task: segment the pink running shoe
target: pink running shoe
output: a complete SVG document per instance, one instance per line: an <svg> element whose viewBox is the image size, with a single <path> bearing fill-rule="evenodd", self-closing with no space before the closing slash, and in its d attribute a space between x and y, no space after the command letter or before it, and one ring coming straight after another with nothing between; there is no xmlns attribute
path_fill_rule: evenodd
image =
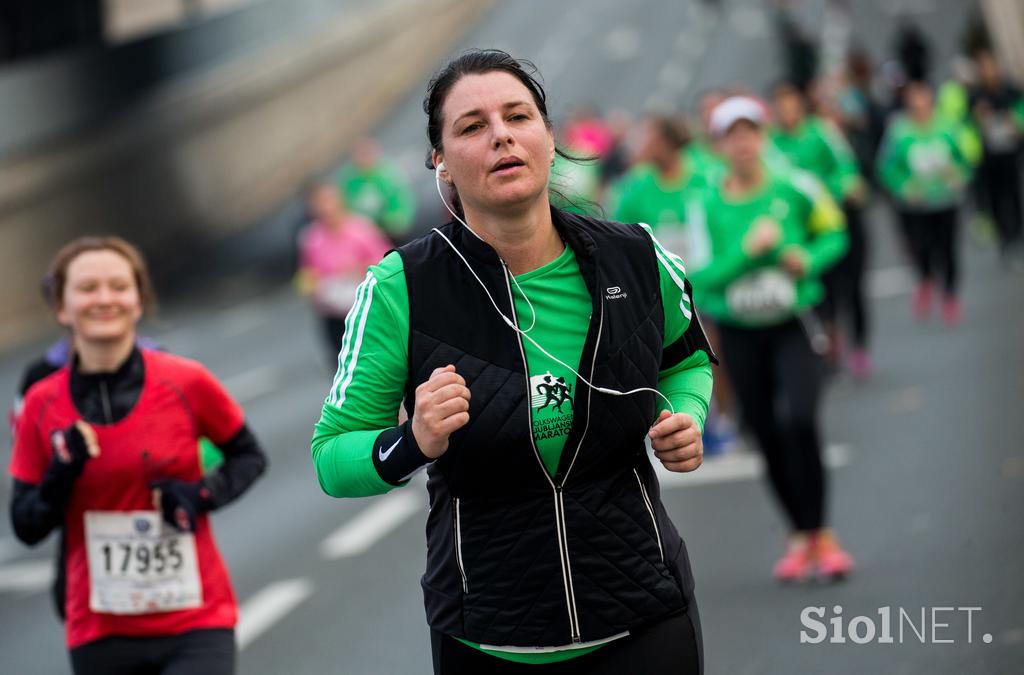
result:
<svg viewBox="0 0 1024 675"><path fill-rule="evenodd" d="M932 299L932 286L930 282L922 282L915 289L912 300L912 307L915 318L920 321L928 319L931 313Z"/></svg>
<svg viewBox="0 0 1024 675"><path fill-rule="evenodd" d="M942 317L947 326L953 327L960 323L962 316L962 309L959 300L954 296L945 296L942 308Z"/></svg>
<svg viewBox="0 0 1024 675"><path fill-rule="evenodd" d="M822 530L813 537L813 553L817 567L818 576L824 580L834 581L843 579L853 571L854 562L849 553L842 548L833 533L828 530Z"/></svg>
<svg viewBox="0 0 1024 675"><path fill-rule="evenodd" d="M863 348L855 348L850 354L848 361L848 367L852 376L858 381L862 382L867 380L873 372L871 359L867 351Z"/></svg>
<svg viewBox="0 0 1024 675"><path fill-rule="evenodd" d="M809 579L813 571L813 552L810 540L806 535L795 535L790 538L786 554L774 565L773 575L779 582L786 583L800 582Z"/></svg>

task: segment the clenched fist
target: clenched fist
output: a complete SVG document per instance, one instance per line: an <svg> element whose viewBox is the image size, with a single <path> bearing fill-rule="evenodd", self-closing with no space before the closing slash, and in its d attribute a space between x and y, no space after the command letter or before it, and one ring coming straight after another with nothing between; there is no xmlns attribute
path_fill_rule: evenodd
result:
<svg viewBox="0 0 1024 675"><path fill-rule="evenodd" d="M678 472L689 472L698 468L702 463L703 451L702 434L692 417L684 413L673 414L666 410L662 410L658 419L652 427L649 433L656 456L669 471Z"/></svg>
<svg viewBox="0 0 1024 675"><path fill-rule="evenodd" d="M444 454L448 448L449 436L469 422L469 403L471 395L464 378L457 373L454 365L448 365L442 368L435 369L428 380L416 388L416 400L412 422L412 432L422 453L433 460Z"/></svg>

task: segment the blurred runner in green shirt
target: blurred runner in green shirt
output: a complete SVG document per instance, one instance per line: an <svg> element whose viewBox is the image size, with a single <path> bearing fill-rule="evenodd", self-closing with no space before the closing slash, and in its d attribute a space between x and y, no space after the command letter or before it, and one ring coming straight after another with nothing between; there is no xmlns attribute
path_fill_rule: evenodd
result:
<svg viewBox="0 0 1024 675"><path fill-rule="evenodd" d="M830 339L829 358L837 367L843 356L842 342L839 324L848 320L853 347L849 357L849 367L855 377L862 380L869 375L871 368L867 348L868 319L864 283L866 265L867 239L862 217L862 208L866 198L867 190L852 149L836 127L828 120L808 113L804 94L790 82L781 82L773 88L777 124L769 135L773 147L792 166L810 173L825 184L835 202L842 206L847 225L849 244L846 255L822 276L826 295L818 310Z"/></svg>
<svg viewBox="0 0 1024 675"><path fill-rule="evenodd" d="M613 220L630 223L637 222L649 224L666 249L676 253L685 260L691 255L705 256L704 227L690 228L686 226L693 218L704 216L700 203L702 191L707 188L708 175L695 170L687 153L688 131L680 120L661 115L650 115L643 121L638 157L639 163L613 187L609 212ZM721 376L714 392L714 401L705 432L705 447L709 454L727 451L735 441L734 400L727 376ZM707 326L708 339L716 343L715 327Z"/></svg>
<svg viewBox="0 0 1024 675"><path fill-rule="evenodd" d="M800 581L816 573L829 579L844 576L852 570L852 560L825 525L825 477L822 465L818 407L821 389L821 361L811 342L822 337L810 310L822 298L821 273L840 258L847 244L843 216L825 189L810 174L767 166L764 160L764 106L749 97L731 97L715 108L710 123L729 168L724 181L709 188L705 203L709 257L689 259L694 293L705 312L717 319L722 348L744 417L766 459L771 486L787 517L791 533L788 550L775 566L774 576L782 582Z"/></svg>
<svg viewBox="0 0 1024 675"><path fill-rule="evenodd" d="M1022 244L1022 222L1024 215L1020 182L1021 174L1018 162L1024 130L1024 99L1020 90L1004 77L993 54L985 49L975 55L978 78L977 86L970 91L970 112L980 131L983 150L976 182L978 189L980 206L990 214L997 226L1001 251L1005 260L1019 262Z"/></svg>
<svg viewBox="0 0 1024 675"><path fill-rule="evenodd" d="M710 116L713 109L726 98L723 92L713 89L702 94L699 103L699 110L701 121L701 133L694 137L683 151L684 159L694 173L703 176L705 183L712 183L720 180L727 169L722 157L714 150L710 130Z"/></svg>
<svg viewBox="0 0 1024 675"><path fill-rule="evenodd" d="M415 196L397 169L381 160L375 142L367 137L357 141L354 145L350 164L344 167L339 175L338 183L347 207L351 210L371 220L396 244L406 239L415 215Z"/></svg>
<svg viewBox="0 0 1024 675"><path fill-rule="evenodd" d="M683 151L688 142L688 134L682 123L670 117L655 115L644 120L637 164L613 187L610 212L612 219L623 222L640 222L649 224L666 247L686 259L689 254L684 225L688 221L687 210L692 204L694 193L705 187L705 177L695 172L685 159Z"/></svg>
<svg viewBox="0 0 1024 675"><path fill-rule="evenodd" d="M956 230L961 202L970 173L970 166L964 157L954 129L935 113L933 91L927 83L913 81L904 88L904 105L906 112L893 118L886 131L879 154L879 174L881 182L891 194L899 212L908 250L919 275L919 284L913 296L912 309L919 319L926 319L931 312L934 278L940 268L943 274L943 318L950 325L960 321L961 310L957 295L958 270L956 251Z"/></svg>
<svg viewBox="0 0 1024 675"><path fill-rule="evenodd" d="M583 215L598 216L601 210L598 200L600 187L601 169L599 161L596 157L583 154L571 147L566 150L572 156L571 160L560 154L556 155L551 171L552 204L567 211Z"/></svg>

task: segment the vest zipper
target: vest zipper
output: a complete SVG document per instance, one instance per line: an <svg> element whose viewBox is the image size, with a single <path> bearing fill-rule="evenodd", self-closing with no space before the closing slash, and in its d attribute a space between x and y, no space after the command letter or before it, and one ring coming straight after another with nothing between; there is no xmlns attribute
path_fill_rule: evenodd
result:
<svg viewBox="0 0 1024 675"><path fill-rule="evenodd" d="M113 423L112 407L110 399L106 380L101 378L99 381L100 387L102 405L105 417L105 421L108 425Z"/></svg>
<svg viewBox="0 0 1024 675"><path fill-rule="evenodd" d="M654 511L653 506L648 494L645 486L636 468L632 469L637 479L643 501L652 521L662 563L666 565L666 561L660 531Z"/></svg>
<svg viewBox="0 0 1024 675"><path fill-rule="evenodd" d="M587 387L587 416L583 431L578 444L571 461L562 480L562 484L564 485L573 467L589 428L590 414L590 409L593 387ZM594 381L594 375L596 371L596 359L603 328L604 304L604 298L601 296L599 307L599 324L592 359L591 371L588 379L592 384ZM579 384L577 382L577 392Z"/></svg>
<svg viewBox="0 0 1024 675"><path fill-rule="evenodd" d="M528 416L528 435L541 471L552 488L554 495L554 506L558 546L572 642L581 643L579 623L569 564L568 546L564 515L564 504L561 485L556 485L547 470L538 451L533 435L530 381L529 370L521 335L517 332L517 340L522 360L526 384L526 397ZM511 309L511 318L516 328L519 327L510 280L510 271L503 263L507 291Z"/></svg>
<svg viewBox="0 0 1024 675"><path fill-rule="evenodd" d="M454 511L455 529L456 562L460 575L464 594L468 594L468 581L465 569L462 552L461 522L460 503L460 498L455 498L454 501L455 513Z"/></svg>

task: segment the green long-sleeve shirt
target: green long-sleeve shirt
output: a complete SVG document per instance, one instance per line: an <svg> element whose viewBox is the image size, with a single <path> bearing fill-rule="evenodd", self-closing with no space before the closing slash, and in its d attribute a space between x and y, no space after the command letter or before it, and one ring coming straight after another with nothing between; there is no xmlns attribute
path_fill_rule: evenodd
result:
<svg viewBox="0 0 1024 675"><path fill-rule="evenodd" d="M970 164L964 157L955 129L936 114L927 124L917 124L904 115L899 115L888 125L882 142L878 159L879 176L883 184L903 209L924 211L945 209L959 204L971 172Z"/></svg>
<svg viewBox="0 0 1024 675"><path fill-rule="evenodd" d="M380 163L372 167L362 169L355 166L346 166L339 175L338 183L347 207L369 219L390 236L395 237L406 234L412 224L415 213L415 195L402 178L397 170L386 164Z"/></svg>
<svg viewBox="0 0 1024 675"><path fill-rule="evenodd" d="M820 302L824 291L819 280L820 274L840 259L847 247L847 234L842 213L821 183L805 172L766 165L763 184L750 194L740 197L729 196L721 183L707 190L702 201L703 218L695 219L692 227L704 228L708 256L701 260L691 260L690 280L703 311L721 323L749 327L773 325L789 320ZM744 239L753 228L765 220L774 221L781 230L780 242L762 255L752 256L743 248ZM797 279L782 268L782 254L791 247L801 252L806 262L804 274Z"/></svg>
<svg viewBox="0 0 1024 675"><path fill-rule="evenodd" d="M791 131L778 126L770 132L770 139L776 150L782 154L794 167L811 173L824 183L835 201L842 202L858 189L862 189L863 181L853 151L840 133L827 122L818 117L808 116Z"/></svg>

